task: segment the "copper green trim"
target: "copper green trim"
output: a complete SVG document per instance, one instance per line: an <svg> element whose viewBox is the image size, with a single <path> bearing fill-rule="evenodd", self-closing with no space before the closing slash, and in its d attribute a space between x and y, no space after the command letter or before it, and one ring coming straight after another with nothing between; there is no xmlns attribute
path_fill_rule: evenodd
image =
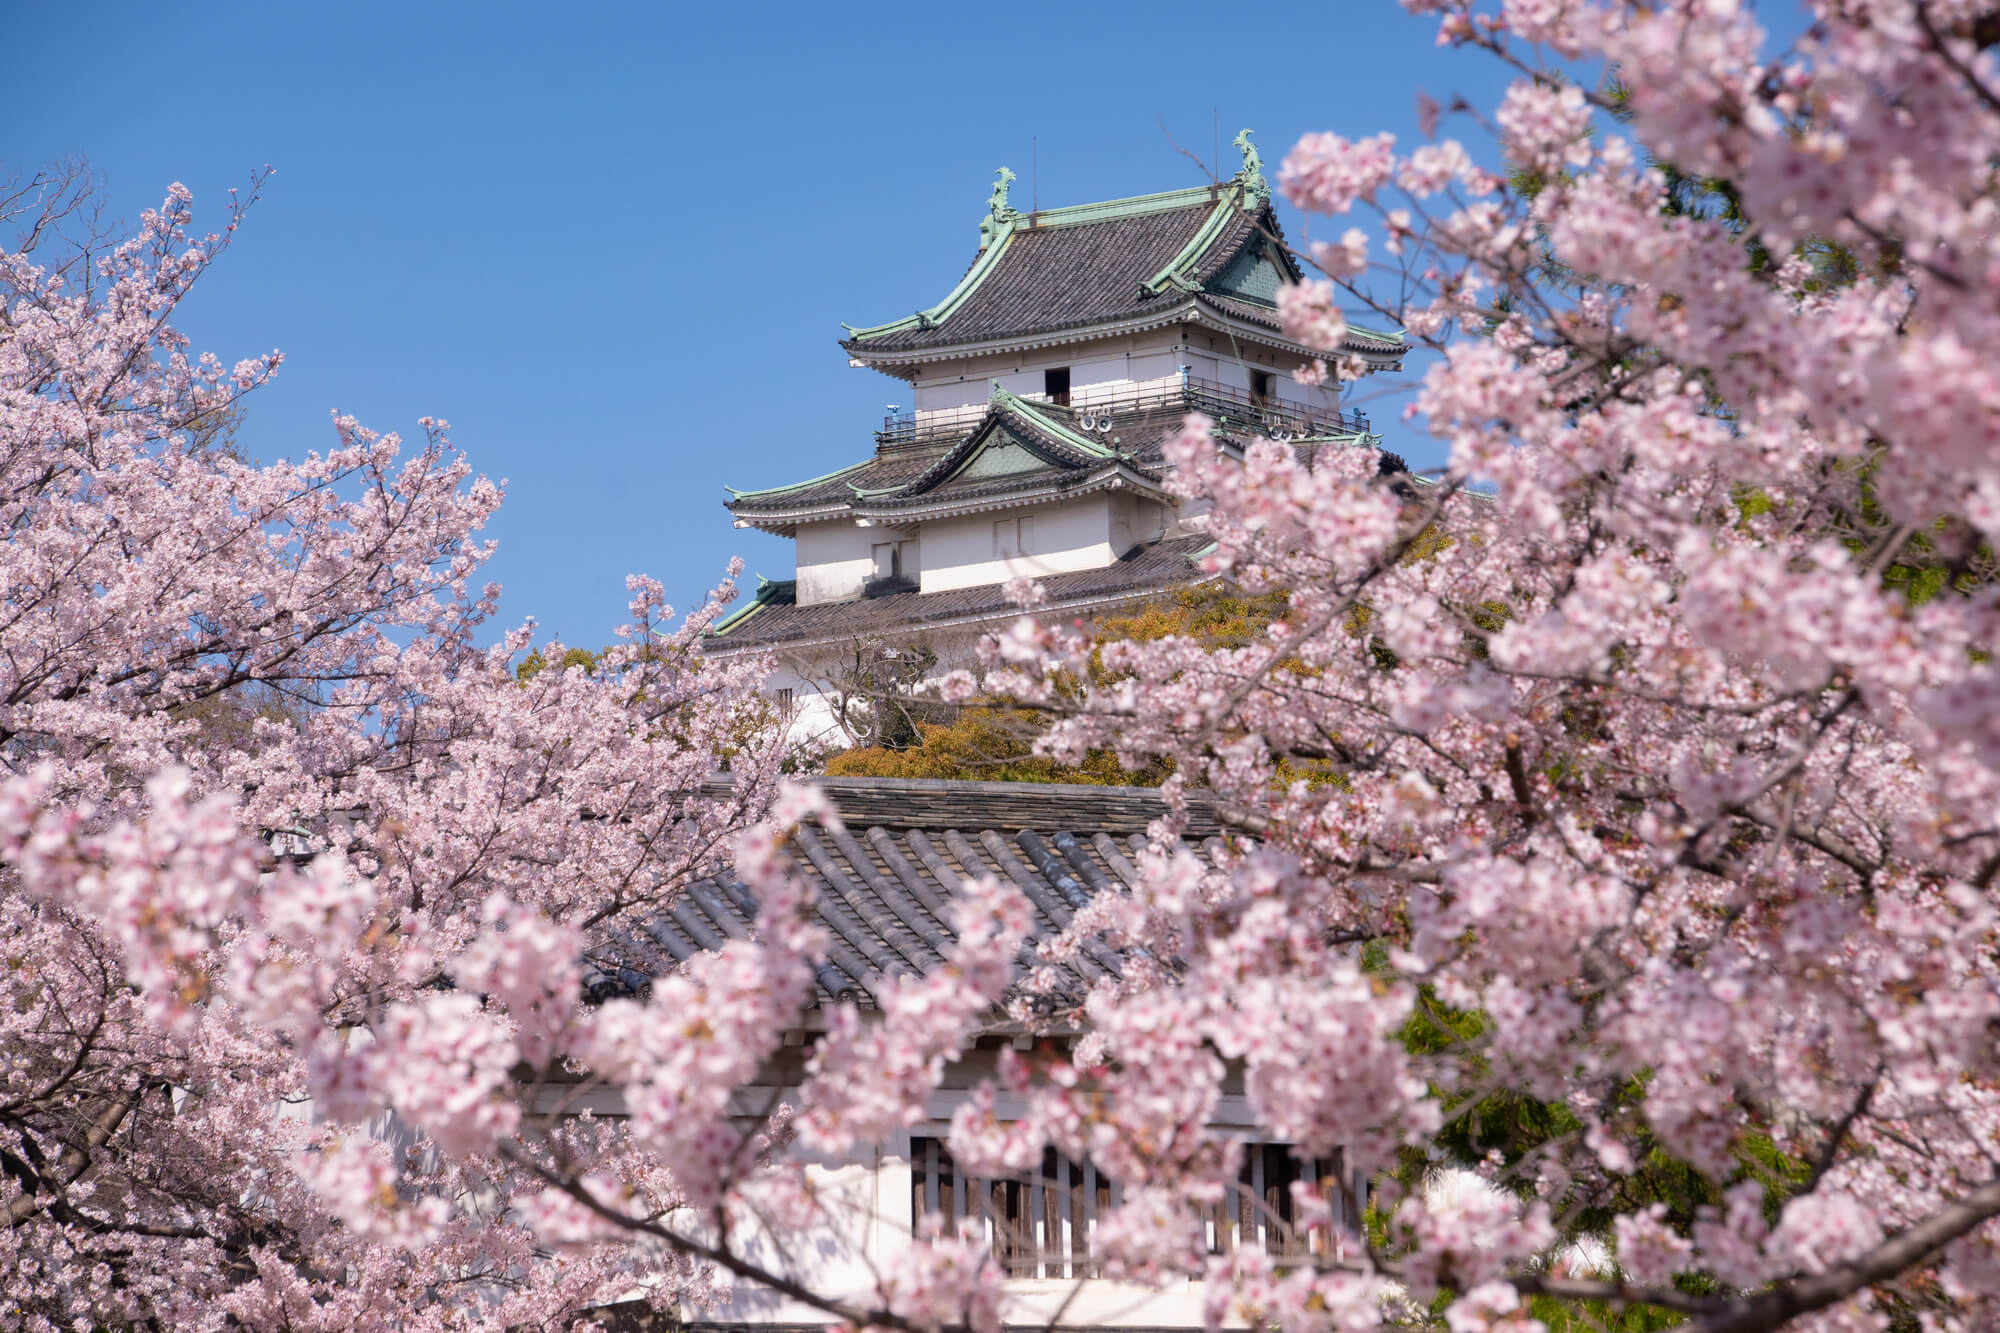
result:
<svg viewBox="0 0 2000 1333"><path fill-rule="evenodd" d="M997 170L995 183L989 201L989 216L980 222L981 249L989 247L1000 233L1002 228L1007 227L1019 216L1009 203L1008 196L1010 187L1016 178L1015 173L1004 166Z"/></svg>
<svg viewBox="0 0 2000 1333"><path fill-rule="evenodd" d="M1037 405L1005 390L995 380L990 401L993 407L1027 418L1039 429L1087 456L1106 459L1120 459L1123 454L1069 428L1038 409ZM880 488L865 488L849 483L849 488L858 502L903 492L915 481L907 481L898 485ZM986 450L983 441L981 447L968 452L947 476L940 478L938 484L957 476ZM990 436L995 420L989 417L965 439Z"/></svg>
<svg viewBox="0 0 2000 1333"><path fill-rule="evenodd" d="M948 319L973 293L997 265L1022 217L1008 202L1009 187L1017 177L1005 166L998 169L989 202L989 214L980 221L981 251L974 263L956 286L937 304L896 321L873 327L859 327L842 323L850 341L857 342L914 328L929 329Z"/></svg>
<svg viewBox="0 0 2000 1333"><path fill-rule="evenodd" d="M1174 258L1160 271L1142 285L1148 294L1157 294L1170 285L1185 291L1199 290L1198 285L1182 274L1182 270L1196 263L1214 242L1237 211L1236 191L1232 188L1222 199L1194 235Z"/></svg>
<svg viewBox="0 0 2000 1333"><path fill-rule="evenodd" d="M719 636L730 631L770 604L783 589L795 586L795 580L773 581L759 574L757 589L751 601L731 613L710 627L710 633Z"/></svg>
<svg viewBox="0 0 2000 1333"><path fill-rule="evenodd" d="M993 387L991 400L993 404L1027 417L1065 443L1090 455L1109 459L1121 457L1120 452L1073 430L1040 411L1036 405L1001 388L996 380Z"/></svg>
<svg viewBox="0 0 2000 1333"><path fill-rule="evenodd" d="M1353 433L1295 436L1288 442L1296 444L1323 444L1364 445L1373 442L1379 443L1382 438L1379 434L1360 432Z"/></svg>
<svg viewBox="0 0 2000 1333"><path fill-rule="evenodd" d="M932 307L878 326L866 327L842 324L849 342L857 343L912 329L930 329L946 321L970 297L997 266L1013 236L1021 230L1079 226L1189 208L1211 200L1216 206L1207 220L1174 260L1143 285L1154 295L1170 287L1189 293L1200 289L1183 271L1211 246L1234 211L1254 209L1268 203L1271 189L1264 175L1260 155L1250 141L1251 131L1245 128L1232 142L1244 158L1242 168L1228 182L1022 214L1007 199L1014 175L1004 167L999 170L988 202L989 214L981 220L982 251L971 268L946 297ZM1363 330L1356 331L1379 341L1400 343L1400 339Z"/></svg>
<svg viewBox="0 0 2000 1333"><path fill-rule="evenodd" d="M937 305L883 325L867 327L842 324L849 342L860 342L915 328L928 329L944 322L973 294L998 263L1013 236L1021 230L1084 225L1183 209L1214 199L1218 207L1196 238L1202 248L1213 241L1215 233L1232 208L1247 206L1262 175L1252 181L1242 176L1220 187L1204 186L1023 214L1008 205L1007 194L1014 175L1002 167L989 200L989 214L980 222L983 250L957 286ZM1154 282L1164 283L1191 252L1186 250Z"/></svg>
<svg viewBox="0 0 2000 1333"><path fill-rule="evenodd" d="M821 476L782 486L753 490L740 490L736 488L725 486L732 498L726 505L732 505L745 499L783 494L832 480L870 465L876 460L870 458L835 470Z"/></svg>
<svg viewBox="0 0 2000 1333"><path fill-rule="evenodd" d="M1232 141L1232 145L1238 149L1242 156L1242 166L1236 178L1242 185L1247 196L1253 198L1261 205L1269 202L1270 187L1262 172L1261 157L1251 140L1254 131L1245 127Z"/></svg>
<svg viewBox="0 0 2000 1333"><path fill-rule="evenodd" d="M913 328L931 328L944 321L964 303L995 268L1009 245L1019 225L1020 215L1014 214L1007 217L992 216L988 218L999 238L988 244L970 269L953 290L935 306L881 326L860 328L842 323L851 341L862 341Z"/></svg>
<svg viewBox="0 0 2000 1333"><path fill-rule="evenodd" d="M1359 335L1364 338L1400 347L1404 344L1406 335L1403 330L1388 332L1379 331L1348 324L1347 328L1349 335Z"/></svg>
<svg viewBox="0 0 2000 1333"><path fill-rule="evenodd" d="M1032 215L1035 226L1041 228L1083 225L1187 208L1216 198L1216 187L1203 185L1180 190L1041 211Z"/></svg>

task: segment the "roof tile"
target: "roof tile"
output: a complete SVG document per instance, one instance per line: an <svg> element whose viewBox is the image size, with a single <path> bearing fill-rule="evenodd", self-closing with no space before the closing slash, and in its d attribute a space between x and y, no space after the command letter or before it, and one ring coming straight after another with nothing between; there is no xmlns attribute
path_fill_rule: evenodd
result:
<svg viewBox="0 0 2000 1333"><path fill-rule="evenodd" d="M1058 984L1043 1002L1060 1008L1075 1004L1091 981L1120 973L1121 959L1107 944L1089 939L1060 962L1050 963L1038 953L1099 893L1123 893L1134 877L1128 851L1145 840L1137 831L1166 812L1161 793L1153 789L914 779L825 779L821 783L850 830L801 830L796 839L798 869L812 881L828 939L827 960L818 968L819 1004L850 998L873 1005L891 977L919 975L940 964L953 939L950 912L966 875L997 873L1019 886L1035 905L1035 928L1017 958L1017 982L1029 972L1047 968ZM696 883L668 909L590 950L590 991L599 998L641 990L702 952L748 935L755 908L742 882L727 876ZM1213 845L1217 824L1202 792L1191 794L1188 836Z"/></svg>
<svg viewBox="0 0 2000 1333"><path fill-rule="evenodd" d="M1188 207L1079 225L1023 228L1015 233L995 269L948 319L931 328L911 328L848 342L850 347L872 351L903 351L1073 328L1121 320L1178 304L1180 293L1147 294L1142 286L1187 245L1218 205L1205 199ZM1208 253L1226 248L1231 254L1255 228L1254 215L1239 213Z"/></svg>

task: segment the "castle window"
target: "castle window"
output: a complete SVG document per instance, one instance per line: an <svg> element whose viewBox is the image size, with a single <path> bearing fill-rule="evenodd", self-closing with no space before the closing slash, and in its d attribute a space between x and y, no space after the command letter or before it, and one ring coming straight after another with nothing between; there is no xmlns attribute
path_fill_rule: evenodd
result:
<svg viewBox="0 0 2000 1333"><path fill-rule="evenodd" d="M773 700L776 706L780 711L789 712L793 703L793 688L778 688L773 691Z"/></svg>
<svg viewBox="0 0 2000 1333"><path fill-rule="evenodd" d="M1071 374L1069 366L1044 370L1044 393L1049 402L1062 406L1069 406L1071 402Z"/></svg>
<svg viewBox="0 0 2000 1333"><path fill-rule="evenodd" d="M1267 371L1252 369L1250 373L1250 396L1252 405L1260 408L1269 406L1272 398L1273 376Z"/></svg>

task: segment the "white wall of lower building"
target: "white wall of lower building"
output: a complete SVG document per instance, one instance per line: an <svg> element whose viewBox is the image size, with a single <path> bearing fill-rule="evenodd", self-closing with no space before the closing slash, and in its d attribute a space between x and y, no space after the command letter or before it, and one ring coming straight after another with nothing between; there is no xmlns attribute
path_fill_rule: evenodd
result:
<svg viewBox="0 0 2000 1333"><path fill-rule="evenodd" d="M803 525L797 529L796 546L797 554L796 599L800 606L854 599L861 595L865 581L874 574L872 544L886 539L881 529L863 529L850 520Z"/></svg>
<svg viewBox="0 0 2000 1333"><path fill-rule="evenodd" d="M731 1237L736 1254L800 1278L815 1291L871 1305L878 1296L877 1274L887 1271L915 1244L909 1133L902 1133L883 1144L860 1147L845 1162L816 1164L808 1170L823 1215L809 1250L794 1248L780 1255L756 1229L744 1228ZM1179 1278L1157 1287L1102 1279L1012 1278L1005 1282L1002 1318L1007 1325L1101 1328L1200 1328L1204 1323L1206 1284ZM812 1306L746 1282L737 1284L730 1300L714 1308L686 1310L684 1317L696 1328L709 1324L812 1326L826 1324L827 1314ZM922 1126L923 1131L942 1138L948 1125Z"/></svg>
<svg viewBox="0 0 2000 1333"><path fill-rule="evenodd" d="M1110 545L1115 557L1121 557L1140 544L1161 540L1173 523L1173 515L1167 506L1124 492L1113 492L1109 498Z"/></svg>
<svg viewBox="0 0 2000 1333"><path fill-rule="evenodd" d="M1123 551L1113 549L1110 495L1101 495L1061 504L1007 510L925 523L923 535L924 567L921 574L921 592L927 593L1002 583L1021 576L1036 577L1101 568L1113 562ZM1032 524L1021 539L1024 553L1004 557L996 546L995 525L1027 519Z"/></svg>
<svg viewBox="0 0 2000 1333"><path fill-rule="evenodd" d="M814 1225L811 1252L774 1255L764 1237L747 1227L733 1236L737 1252L803 1278L817 1291L865 1302L877 1293L876 1275L892 1271L917 1243L912 1137L945 1138L964 1093L940 1089L932 1093L924 1121L875 1145L860 1145L843 1158L817 1161L808 1170L824 1212ZM1179 1277L1156 1286L1098 1278L1014 1276L1004 1282L1002 1320L1008 1326L1126 1329L1196 1329L1205 1326L1206 1283ZM826 1322L825 1314L790 1298L745 1283L721 1306L682 1312L693 1328L709 1324L818 1326ZM1256 1122L1242 1096L1224 1095L1210 1118L1210 1128L1256 1136ZM732 1095L732 1106L765 1108L775 1104L779 1089L757 1088ZM1003 1093L995 1101L1003 1120L1021 1113L1019 1099ZM612 1092L597 1109L602 1115L623 1113ZM743 1120L745 1133L756 1132L760 1119ZM1224 1326L1242 1327L1240 1318L1228 1317ZM1051 1245L1056 1254L1069 1253L1068 1245Z"/></svg>
<svg viewBox="0 0 2000 1333"><path fill-rule="evenodd" d="M797 658L780 653L762 691L786 712L786 741L795 746L845 748L852 742L840 720L836 698L826 683L831 673L831 664L823 660Z"/></svg>

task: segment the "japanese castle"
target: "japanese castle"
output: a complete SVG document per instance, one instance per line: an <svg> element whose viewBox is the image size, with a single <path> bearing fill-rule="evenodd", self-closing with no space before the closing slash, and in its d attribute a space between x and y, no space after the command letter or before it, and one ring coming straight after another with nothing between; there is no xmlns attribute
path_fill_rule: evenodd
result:
<svg viewBox="0 0 2000 1333"><path fill-rule="evenodd" d="M1002 170L969 272L937 305L886 325L846 330L849 359L911 383L915 407L886 419L866 457L820 478L731 496L734 521L795 540L798 567L711 631L710 653L778 648L778 689L817 686L828 663L854 645L964 645L1015 611L1003 584L1024 574L1040 581L1050 610L1068 614L1151 598L1202 577L1196 561L1210 541L1167 491L1163 446L1191 410L1209 414L1227 448L1263 435L1306 452L1375 442L1363 417L1342 411L1335 391L1298 384L1288 372L1315 356L1357 357L1376 369L1399 364L1400 337L1350 330L1341 348L1306 348L1284 336L1274 305L1278 287L1301 277L1288 255L1247 130L1242 170L1220 185L1040 212L1013 210ZM1010 1048L1075 1040L1091 988L1123 978L1133 955L1095 936L1063 946L1095 897L1139 892L1144 854L1166 808L1157 790L943 779L821 778L842 822L796 830L790 846L828 940L809 1009L753 1084L731 1099L746 1137L805 1080L811 1051L834 1005L874 1013L891 987L947 964L953 905L967 881L992 875L1018 886L1034 912L1010 995L948 1064L916 1124L836 1156L805 1156L825 1228L803 1252L783 1252L753 1224L735 1238L740 1253L780 1267L808 1287L865 1302L939 1228L982 1235L1004 1280L1003 1329L1191 1333L1210 1322L1205 1283L1125 1281L1099 1263L1097 1229L1125 1203L1122 1182L1053 1150L1014 1176L984 1177L958 1167L949 1150L951 1120ZM1244 1144L1238 1179L1191 1218L1208 1254L1260 1251L1277 1262L1338 1261L1359 1225L1349 1203L1367 1199L1367 1179L1343 1153L1307 1158L1261 1129L1240 1066L1229 1071L1203 1129ZM640 929L605 938L590 950L587 984L594 995L631 994L756 928L757 905L747 885L726 872L696 883ZM715 1308L683 1310L676 1326L697 1333L805 1333L827 1325L822 1311L746 1281ZM1191 855L1221 856L1223 826L1202 793L1192 793L1182 837ZM598 1310L612 1329L660 1328L650 1302L637 1295ZM1304 1227L1295 1186L1328 1202L1332 1228ZM1003 1089L991 1103L1003 1120L1023 1114L1024 1099ZM603 1089L593 1111L622 1115L614 1091ZM798 697L795 726L816 704Z"/></svg>
<svg viewBox="0 0 2000 1333"><path fill-rule="evenodd" d="M935 305L876 327L843 326L849 362L909 382L914 406L886 417L867 456L820 477L760 490L732 490L727 506L736 523L795 540L795 577L762 582L753 599L713 629L709 652L781 647L778 693L814 686L814 656L862 643L968 644L994 622L1015 615L1004 585L1022 575L1041 582L1048 612L1070 615L1141 600L1195 580L1206 539L1166 490L1163 446L1192 410L1210 415L1226 448L1263 435L1307 450L1375 441L1364 415L1341 411L1337 385L1305 386L1289 372L1315 358L1357 358L1374 369L1397 367L1404 351L1401 335L1350 328L1340 348L1308 348L1285 336L1275 304L1279 287L1302 277L1286 246L1248 130L1236 136L1243 168L1222 183L1105 202L1022 213L1008 199L1013 173L1002 167L979 227L979 249L964 277Z"/></svg>

